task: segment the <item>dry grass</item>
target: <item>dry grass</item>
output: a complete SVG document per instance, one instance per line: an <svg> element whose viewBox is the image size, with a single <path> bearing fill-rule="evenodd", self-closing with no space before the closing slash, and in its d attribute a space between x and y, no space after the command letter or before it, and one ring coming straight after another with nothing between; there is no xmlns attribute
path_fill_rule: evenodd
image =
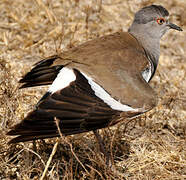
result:
<svg viewBox="0 0 186 180"><path fill-rule="evenodd" d="M22 90L18 90L18 81L22 75L30 69L32 65L42 57L54 54L57 51L75 46L89 39L114 32L121 29L127 30L133 18L133 13L141 7L154 3L163 5L172 13L171 20L181 26L184 30L186 26L186 4L185 0L160 1L148 0L124 0L67 0L29 0L25 1L21 0L1 0L0 5L0 68L1 72L0 77L0 121L1 125L0 129L1 133L0 140L0 179L39 179L42 175L56 140L52 139L28 143L22 143L15 145L8 145L7 143L10 138L5 135L10 126L20 121L34 106L46 89L47 88L33 88ZM151 84L155 88L159 98L159 103L157 107L150 112L134 120L126 128L124 123L112 128L102 130L102 134L105 138L106 147L112 153L113 161L113 165L112 169L106 169L104 157L100 152L92 133L83 134L68 137L68 143L61 140L53 157L45 177L47 179L164 179L186 179L186 94L186 65L185 61L186 57L186 45L185 41L186 33L170 31L163 39L161 45L161 55L158 70ZM81 162L80 164L73 155L69 143L72 143L73 151Z"/></svg>

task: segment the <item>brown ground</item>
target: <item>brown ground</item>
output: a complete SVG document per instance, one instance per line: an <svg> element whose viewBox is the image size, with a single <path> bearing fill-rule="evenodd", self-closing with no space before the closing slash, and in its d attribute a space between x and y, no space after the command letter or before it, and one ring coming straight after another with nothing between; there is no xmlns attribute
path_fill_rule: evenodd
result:
<svg viewBox="0 0 186 180"><path fill-rule="evenodd" d="M78 0L13 0L0 0L0 7L0 95L0 129L1 133L0 140L0 179L38 179L42 176L43 172L56 140L56 138L44 141L38 141L35 143L22 143L15 145L8 145L7 143L10 138L5 135L9 128L21 120L29 112L47 88L34 88L19 90L18 80L29 70L33 64L42 58L53 54L61 49L72 47L95 37L111 33L122 29L126 31L132 21L134 12L145 5L149 5L153 3L162 5L166 7L172 15L171 20L185 29L186 25L186 0L161 1L147 0L102 0ZM46 179L149 179L186 179L186 91L186 54L185 31L181 32L171 31L163 38L161 45L161 55L158 70L151 83L159 97L159 103L156 108L131 122L126 127L124 123L109 129L103 130L101 134L104 136L107 148L111 153L114 161L112 169L106 170L103 156L100 152L96 142L92 133L67 137L68 141L72 143L74 152L81 163L73 156L68 143L61 141L46 173Z"/></svg>

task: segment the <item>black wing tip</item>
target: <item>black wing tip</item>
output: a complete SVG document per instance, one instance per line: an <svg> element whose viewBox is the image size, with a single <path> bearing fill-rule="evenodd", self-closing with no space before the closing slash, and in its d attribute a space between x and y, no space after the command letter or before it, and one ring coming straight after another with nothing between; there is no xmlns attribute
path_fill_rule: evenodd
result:
<svg viewBox="0 0 186 180"><path fill-rule="evenodd" d="M13 127L13 128L9 130L6 134L6 135L10 136L14 136L19 135L18 131L17 130L16 131L17 127ZM19 125L18 123L16 126Z"/></svg>
<svg viewBox="0 0 186 180"><path fill-rule="evenodd" d="M25 142L33 141L41 138L37 138L37 136L27 135L18 135L12 139L10 141L9 140L7 144L9 145L18 143Z"/></svg>
<svg viewBox="0 0 186 180"><path fill-rule="evenodd" d="M9 130L6 134L8 136L16 136L17 134L14 129ZM15 140L19 137L16 137L14 138L7 142L9 143L7 143L8 145L17 143L20 141Z"/></svg>
<svg viewBox="0 0 186 180"><path fill-rule="evenodd" d="M49 83L45 83L41 84L41 83L36 84L32 83L26 83L22 84L19 88L20 89L29 88L27 87L32 87L43 86L51 84Z"/></svg>
<svg viewBox="0 0 186 180"><path fill-rule="evenodd" d="M29 84L24 84L20 86L19 89L23 89L31 86L27 85Z"/></svg>
<svg viewBox="0 0 186 180"><path fill-rule="evenodd" d="M11 136L15 134L12 132L13 130L11 130L7 132L6 135Z"/></svg>
<svg viewBox="0 0 186 180"><path fill-rule="evenodd" d="M23 78L18 81L20 83L24 83L24 78Z"/></svg>
<svg viewBox="0 0 186 180"><path fill-rule="evenodd" d="M55 60L60 57L58 56L60 55L54 55L44 58L38 62L37 61L34 65L34 67L38 66L36 67L49 66L52 64L53 64L54 60Z"/></svg>
<svg viewBox="0 0 186 180"><path fill-rule="evenodd" d="M32 70L25 75L17 82L22 83L28 82L32 80Z"/></svg>
<svg viewBox="0 0 186 180"><path fill-rule="evenodd" d="M21 85L20 89L29 87L45 85L51 84L51 83L56 77L58 73L64 66L62 65L60 65L52 67L54 71L50 72L51 74L44 78L43 75L47 75L47 71L46 73L45 70L50 69L52 64L53 64L56 59L59 58L59 55L54 55L49 57L48 57L34 64L34 66L31 70L31 71L25 74L19 81L19 83L23 83L25 84ZM42 72L40 73L38 75L38 72ZM42 80L41 78L42 76Z"/></svg>
<svg viewBox="0 0 186 180"><path fill-rule="evenodd" d="M14 138L9 141L8 142L7 144L9 145L23 142L35 140L33 137L29 137L29 138L26 136L16 135L18 136Z"/></svg>
<svg viewBox="0 0 186 180"><path fill-rule="evenodd" d="M55 131L51 134L47 134L45 133L36 135L36 134L19 135L18 135L9 141L8 142L7 144L10 144L8 145L12 144L24 142L26 142L44 139L59 137L60 135Z"/></svg>
<svg viewBox="0 0 186 180"><path fill-rule="evenodd" d="M9 140L7 144L9 145L17 143L18 143L20 142L15 139L17 138L14 138L10 140L10 142Z"/></svg>

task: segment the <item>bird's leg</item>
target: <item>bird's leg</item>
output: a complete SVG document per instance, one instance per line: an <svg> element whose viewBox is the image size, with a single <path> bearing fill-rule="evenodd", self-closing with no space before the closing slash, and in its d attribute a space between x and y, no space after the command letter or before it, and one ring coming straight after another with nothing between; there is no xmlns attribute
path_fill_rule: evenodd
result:
<svg viewBox="0 0 186 180"><path fill-rule="evenodd" d="M110 155L109 154L105 149L104 144L102 138L98 132L98 130L93 130L94 134L99 145L100 150L104 155L106 159L106 164L108 168L109 165ZM111 164L110 165L111 167Z"/></svg>

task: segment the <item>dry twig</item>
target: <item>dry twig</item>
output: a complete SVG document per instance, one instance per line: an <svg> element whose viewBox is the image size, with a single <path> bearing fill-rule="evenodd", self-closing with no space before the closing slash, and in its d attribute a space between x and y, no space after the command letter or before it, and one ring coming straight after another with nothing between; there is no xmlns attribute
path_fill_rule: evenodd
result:
<svg viewBox="0 0 186 180"><path fill-rule="evenodd" d="M58 131L60 136L62 140L70 146L71 151L73 155L76 159L86 172L86 173L90 175L89 173L83 164L79 159L73 150L72 144L69 142L68 141L65 137L65 136L62 135L59 125L59 121L55 116L55 120Z"/></svg>

